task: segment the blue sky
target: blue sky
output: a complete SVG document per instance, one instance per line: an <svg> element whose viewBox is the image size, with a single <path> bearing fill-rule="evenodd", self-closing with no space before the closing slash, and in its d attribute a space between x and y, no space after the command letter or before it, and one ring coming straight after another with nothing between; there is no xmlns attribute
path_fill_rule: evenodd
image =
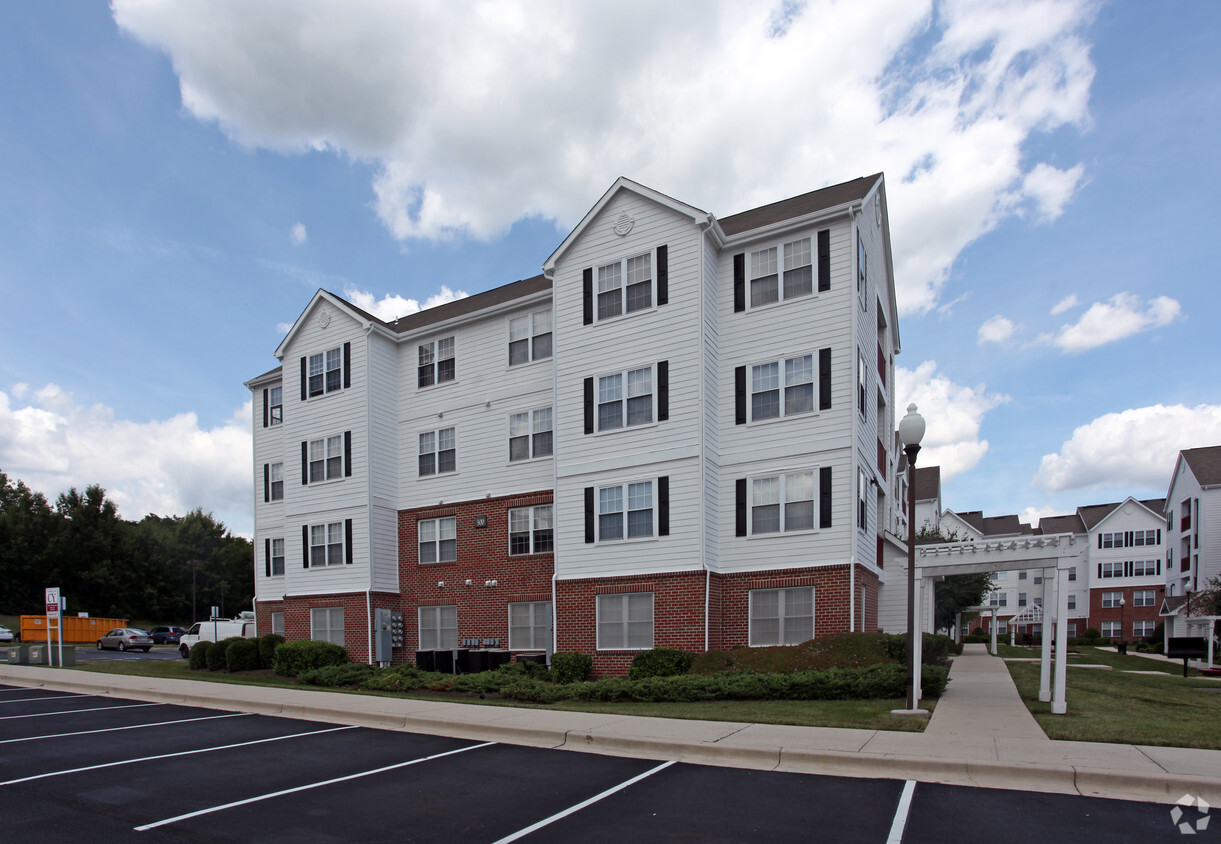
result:
<svg viewBox="0 0 1221 844"><path fill-rule="evenodd" d="M387 316L530 276L615 178L623 174L720 216L876 171L886 172L901 313L900 402L917 401L930 426L919 465L941 464L947 507L1031 515L1069 512L1078 504L1163 495L1177 449L1221 443L1221 384L1215 362L1218 149L1221 145L1221 8L1209 3L992 2L744 3L602 4L479 2L433 4L288 2L116 0L115 4L12 3L0 5L0 289L6 318L0 331L0 469L53 496L73 485L102 483L128 519L204 507L239 532L251 532L249 396L241 382L276 365L271 351L320 285Z"/></svg>

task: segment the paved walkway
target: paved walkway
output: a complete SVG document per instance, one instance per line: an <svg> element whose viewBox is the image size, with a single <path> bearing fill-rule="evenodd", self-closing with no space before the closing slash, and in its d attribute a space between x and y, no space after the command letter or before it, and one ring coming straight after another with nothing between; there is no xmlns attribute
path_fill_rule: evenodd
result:
<svg viewBox="0 0 1221 844"><path fill-rule="evenodd" d="M838 729L638 717L337 694L332 692L139 677L27 666L0 665L0 683L257 713L532 746L755 769L911 780L1173 803L1185 794L1198 795L1213 805L1221 805L1221 751L1048 740L1022 702L1001 660L970 644L951 669L951 683L924 733L855 729ZM1072 718L1071 677L1067 704Z"/></svg>

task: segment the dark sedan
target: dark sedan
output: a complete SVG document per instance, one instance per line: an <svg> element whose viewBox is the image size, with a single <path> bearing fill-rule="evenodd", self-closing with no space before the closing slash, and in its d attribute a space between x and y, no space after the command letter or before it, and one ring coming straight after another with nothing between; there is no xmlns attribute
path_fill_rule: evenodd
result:
<svg viewBox="0 0 1221 844"><path fill-rule="evenodd" d="M168 644L178 645L182 635L186 632L185 628L178 626L159 626L151 629L149 632L155 645Z"/></svg>

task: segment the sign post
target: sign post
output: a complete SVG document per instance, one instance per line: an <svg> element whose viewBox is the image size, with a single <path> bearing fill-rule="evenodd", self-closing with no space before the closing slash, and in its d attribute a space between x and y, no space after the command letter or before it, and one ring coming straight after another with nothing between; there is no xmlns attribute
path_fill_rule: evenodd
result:
<svg viewBox="0 0 1221 844"><path fill-rule="evenodd" d="M48 648L50 644L50 630L53 618L57 630L59 666L63 667L63 636L61 607L61 600L58 587L47 587L45 591L45 600L48 623Z"/></svg>

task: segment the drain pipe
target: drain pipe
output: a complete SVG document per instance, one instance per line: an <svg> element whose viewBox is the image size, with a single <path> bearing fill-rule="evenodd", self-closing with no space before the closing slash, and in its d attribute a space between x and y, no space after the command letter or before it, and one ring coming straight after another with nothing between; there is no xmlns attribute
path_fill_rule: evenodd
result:
<svg viewBox="0 0 1221 844"><path fill-rule="evenodd" d="M368 646L368 664L372 666L374 662L373 633L373 623L371 611L371 589L366 589L366 606Z"/></svg>
<svg viewBox="0 0 1221 844"><path fill-rule="evenodd" d="M850 628L850 632L855 632L855 557L853 554L850 558L849 581Z"/></svg>

